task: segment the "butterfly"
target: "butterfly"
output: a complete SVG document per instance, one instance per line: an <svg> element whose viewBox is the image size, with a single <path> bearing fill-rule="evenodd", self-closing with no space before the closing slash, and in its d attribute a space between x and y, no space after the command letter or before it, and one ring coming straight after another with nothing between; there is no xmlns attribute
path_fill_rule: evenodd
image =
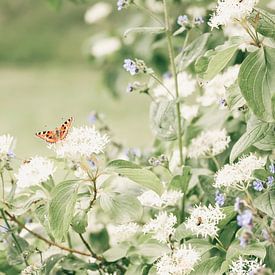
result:
<svg viewBox="0 0 275 275"><path fill-rule="evenodd" d="M60 127L52 131L47 131L37 132L35 135L40 138L50 143L55 143L62 140L66 137L71 126L73 121L73 117L71 117L65 121Z"/></svg>

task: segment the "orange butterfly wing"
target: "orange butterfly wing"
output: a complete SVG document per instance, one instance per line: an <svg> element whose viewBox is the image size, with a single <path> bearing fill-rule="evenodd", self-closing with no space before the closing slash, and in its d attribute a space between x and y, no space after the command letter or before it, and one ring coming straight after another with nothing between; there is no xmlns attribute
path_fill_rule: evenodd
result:
<svg viewBox="0 0 275 275"><path fill-rule="evenodd" d="M73 118L71 117L63 123L60 128L58 128L54 131L45 131L36 133L36 136L50 143L55 143L59 141L64 139L67 135L70 128L72 124Z"/></svg>

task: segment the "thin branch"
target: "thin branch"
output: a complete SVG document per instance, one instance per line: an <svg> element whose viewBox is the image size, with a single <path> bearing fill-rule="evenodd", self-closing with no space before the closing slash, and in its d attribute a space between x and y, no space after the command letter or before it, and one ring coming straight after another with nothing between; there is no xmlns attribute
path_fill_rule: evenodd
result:
<svg viewBox="0 0 275 275"><path fill-rule="evenodd" d="M93 258L94 257L98 256L95 254L90 246L87 241L86 241L81 233L78 234L83 243L88 250L91 254L92 256L93 254Z"/></svg>

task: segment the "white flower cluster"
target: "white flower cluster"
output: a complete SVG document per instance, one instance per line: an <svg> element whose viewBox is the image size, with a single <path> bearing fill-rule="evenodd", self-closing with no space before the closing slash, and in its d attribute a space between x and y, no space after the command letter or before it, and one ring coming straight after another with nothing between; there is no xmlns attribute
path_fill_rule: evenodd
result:
<svg viewBox="0 0 275 275"><path fill-rule="evenodd" d="M256 0L218 0L218 1L215 12L214 13L211 17L208 23L212 28L217 28L221 25L226 25L234 21L235 20L241 20L248 16L252 11L254 7L258 1Z"/></svg>
<svg viewBox="0 0 275 275"><path fill-rule="evenodd" d="M184 105L182 104L180 109L181 111L181 115L185 120L190 121L198 115L199 107L199 105Z"/></svg>
<svg viewBox="0 0 275 275"><path fill-rule="evenodd" d="M262 261L257 259L253 260L251 260L245 259L240 256L238 260L232 262L229 268L229 275L247 275L256 274L258 270L264 267L264 266L262 263Z"/></svg>
<svg viewBox="0 0 275 275"><path fill-rule="evenodd" d="M8 134L6 135L1 135L0 138L0 159L4 159L8 157L6 156L10 153L13 146L14 141L14 137L13 137Z"/></svg>
<svg viewBox="0 0 275 275"><path fill-rule="evenodd" d="M25 269L21 271L21 275L37 275L41 274L41 268L34 265L30 265L25 268Z"/></svg>
<svg viewBox="0 0 275 275"><path fill-rule="evenodd" d="M186 97L190 95L195 91L196 87L196 80L193 79L191 75L190 75L185 72L182 72L178 74L179 97ZM174 99L172 97L163 86L159 85L153 90L154 96L158 99L162 99L164 98L170 100ZM171 77L167 77L163 79L163 83L174 96L175 97L176 96L175 85L174 79Z"/></svg>
<svg viewBox="0 0 275 275"><path fill-rule="evenodd" d="M149 190L148 190L138 197L138 199L144 207L145 206L150 207L163 208L168 206L172 206L176 205L183 195L183 193L179 191L173 190L164 191L164 192L160 197L156 192Z"/></svg>
<svg viewBox="0 0 275 275"><path fill-rule="evenodd" d="M109 139L107 135L102 135L93 127L84 126L86 127L78 127L80 128L73 127L65 139L57 143L48 145L50 149L53 149L56 153L57 157L63 158L66 157L73 159L78 159L84 157L90 158L92 154L97 154L102 153L105 147L109 143Z"/></svg>
<svg viewBox="0 0 275 275"><path fill-rule="evenodd" d="M211 80L204 85L204 94L201 96L197 98L197 102L201 104L203 106L209 106L216 103L216 104L220 103L223 99L225 99L226 92L226 88L230 86L234 83L238 76L240 67L239 65L235 65L230 67L222 73L221 73L216 76Z"/></svg>
<svg viewBox="0 0 275 275"><path fill-rule="evenodd" d="M185 224L187 229L189 229L198 236L200 235L204 237L209 236L214 238L217 234L218 228L217 226L220 221L221 220L225 218L225 214L222 212L221 208L217 205L214 207L210 205L208 207L204 206L198 206L192 210L191 215L187 220Z"/></svg>
<svg viewBox="0 0 275 275"><path fill-rule="evenodd" d="M200 256L198 252L191 247L191 245L187 246L184 245L179 248L174 249L173 252L168 253L164 255L158 260L156 264L157 274L160 275L181 275L188 274L192 271L195 264L200 260Z"/></svg>
<svg viewBox="0 0 275 275"><path fill-rule="evenodd" d="M131 239L136 233L141 232L141 228L137 223L131 222L129 223L118 225L109 224L107 227L108 232L111 239L110 242L112 245Z"/></svg>
<svg viewBox="0 0 275 275"><path fill-rule="evenodd" d="M98 2L92 6L85 12L84 19L86 23L91 24L92 24L104 18L110 14L112 10L112 6L108 3L104 2Z"/></svg>
<svg viewBox="0 0 275 275"><path fill-rule="evenodd" d="M215 156L223 152L228 146L230 141L230 137L228 136L227 135L225 129L221 130L212 130L204 132L203 132L197 137L193 139L190 146L188 150L189 152L189 157L192 158L206 157Z"/></svg>
<svg viewBox="0 0 275 275"><path fill-rule="evenodd" d="M240 159L237 163L231 164L227 164L215 174L215 178L214 187L217 188L226 187L243 189L244 188L244 184L247 183L253 179L252 174L254 170L262 168L265 164L265 160L256 156L252 154L249 155L244 157Z"/></svg>
<svg viewBox="0 0 275 275"><path fill-rule="evenodd" d="M97 40L93 42L90 48L90 54L93 56L98 58L109 55L115 52L121 48L121 43L119 39L115 37L106 37Z"/></svg>
<svg viewBox="0 0 275 275"><path fill-rule="evenodd" d="M174 225L176 224L177 220L176 216L174 216L171 212L168 216L167 212L160 212L156 217L155 219L151 219L148 223L144 225L143 229L143 233L149 233L153 234L153 238L159 241L160 242L164 243L168 241L170 236L174 234L175 230Z"/></svg>
<svg viewBox="0 0 275 275"><path fill-rule="evenodd" d="M18 172L15 176L17 180L17 185L19 188L23 188L38 184L42 182L44 182L48 180L50 176L52 176L55 171L54 162L46 158L38 156L35 156L25 163L20 166Z"/></svg>

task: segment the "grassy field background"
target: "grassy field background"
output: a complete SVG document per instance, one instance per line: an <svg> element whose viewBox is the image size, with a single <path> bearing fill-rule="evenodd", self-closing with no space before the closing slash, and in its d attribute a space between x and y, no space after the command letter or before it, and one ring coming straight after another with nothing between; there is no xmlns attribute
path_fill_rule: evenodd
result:
<svg viewBox="0 0 275 275"><path fill-rule="evenodd" d="M21 157L28 157L35 154L51 154L43 142L34 136L34 132L46 129L53 129L69 116L75 116L75 125L80 126L88 123L87 117L92 110L105 114L107 122L112 129L117 139L129 146L137 146L146 147L150 145L152 138L148 124L148 114L149 100L141 95L129 95L122 92L122 98L114 101L101 85L101 72L94 69L83 54L81 50L84 40L97 31L96 27L87 26L83 21L83 15L86 8L92 3L81 5L66 4L60 11L56 11L43 0L19 0L15 1L3 0L0 3L0 31L1 35L0 42L0 134L9 133L17 138L16 153Z"/></svg>

